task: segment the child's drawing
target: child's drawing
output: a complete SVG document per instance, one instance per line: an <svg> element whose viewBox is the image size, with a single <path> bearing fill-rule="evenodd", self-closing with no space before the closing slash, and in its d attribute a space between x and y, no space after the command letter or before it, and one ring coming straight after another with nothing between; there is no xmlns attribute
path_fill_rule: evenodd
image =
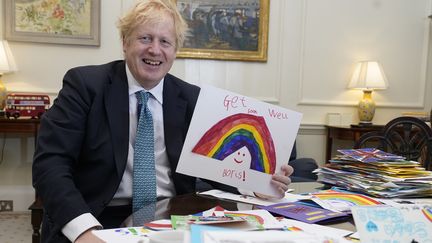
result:
<svg viewBox="0 0 432 243"><path fill-rule="evenodd" d="M300 124L301 114L287 109L260 101L228 91L204 85L201 90L176 171L180 173L219 182L246 190L277 196L278 192L270 183L272 174L277 173L282 165L288 163L291 150Z"/></svg>
<svg viewBox="0 0 432 243"><path fill-rule="evenodd" d="M223 160L230 155L237 152L237 156L233 157L234 162L239 164L245 162L246 153L237 151L242 148L246 147L251 158L250 163L250 169L270 174L274 174L275 170L276 160L273 141L270 132L267 127L263 117L241 113L232 115L223 119L217 123L206 132L195 146L192 152L219 160Z"/></svg>

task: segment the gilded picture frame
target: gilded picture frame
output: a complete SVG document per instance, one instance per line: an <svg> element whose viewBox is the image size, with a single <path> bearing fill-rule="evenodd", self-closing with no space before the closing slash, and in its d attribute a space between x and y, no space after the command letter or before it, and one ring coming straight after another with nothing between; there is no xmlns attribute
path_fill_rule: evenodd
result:
<svg viewBox="0 0 432 243"><path fill-rule="evenodd" d="M65 44L76 45L81 45L100 46L100 0L72 0L68 1L54 0L49 1L39 0L8 0L4 2L4 20L5 38L10 41Z"/></svg>
<svg viewBox="0 0 432 243"><path fill-rule="evenodd" d="M267 61L268 36L269 14L269 0L176 0L177 7L188 25L188 29L183 47L177 52L177 57L182 58L212 59L227 60L252 61L258 61L263 62Z"/></svg>

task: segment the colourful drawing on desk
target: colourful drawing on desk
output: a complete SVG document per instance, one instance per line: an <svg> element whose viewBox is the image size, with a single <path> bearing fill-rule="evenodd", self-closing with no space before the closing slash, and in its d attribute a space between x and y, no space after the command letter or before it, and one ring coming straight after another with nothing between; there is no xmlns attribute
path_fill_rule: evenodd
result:
<svg viewBox="0 0 432 243"><path fill-rule="evenodd" d="M274 204L267 206L260 206L260 208L264 209L271 212L278 214L282 216L294 219L304 222L309 223L328 222L336 220L340 220L348 218L348 214L340 212L335 212L322 208L313 207L305 204L301 202L291 202L289 203L282 203Z"/></svg>
<svg viewBox="0 0 432 243"><path fill-rule="evenodd" d="M382 203L374 199L364 195L360 194L351 193L329 192L324 192L322 193L312 193L312 200L316 203L322 207L330 210L341 211L350 211L351 207L354 206L381 205Z"/></svg>
<svg viewBox="0 0 432 243"><path fill-rule="evenodd" d="M272 175L280 171L281 166L288 161L300 124L301 114L293 111L228 91L208 86L202 86L200 92L182 150L176 172L188 175L215 181L235 187L273 196L279 196L278 190L270 183Z"/></svg>
<svg viewBox="0 0 432 243"><path fill-rule="evenodd" d="M221 161L230 155L236 152L245 146L250 154L250 169L255 170L269 174L274 174L276 164L275 151L272 137L263 117L247 114L239 113L227 117L223 119L210 128L201 138L192 150L192 152L216 159ZM246 154L238 152L236 157L233 158L235 163L247 163L245 160Z"/></svg>
<svg viewBox="0 0 432 243"><path fill-rule="evenodd" d="M343 153L342 154L358 161L365 162L367 162L390 161L406 159L404 157L379 150L375 148L363 148L359 149L341 149L337 151L341 153Z"/></svg>
<svg viewBox="0 0 432 243"><path fill-rule="evenodd" d="M432 210L431 205L407 205L395 207L380 205L382 206L357 206L352 208L352 212L356 227L359 233L361 242L395 242L399 243L408 242L416 242L420 243L427 242L432 242L432 223L423 212Z"/></svg>
<svg viewBox="0 0 432 243"><path fill-rule="evenodd" d="M296 226L289 226L283 229L285 229L285 230L294 232L298 231L302 231L304 230Z"/></svg>
<svg viewBox="0 0 432 243"><path fill-rule="evenodd" d="M425 208L421 210L423 211L422 212L423 214L426 218L427 219L431 222L432 222L432 208Z"/></svg>
<svg viewBox="0 0 432 243"><path fill-rule="evenodd" d="M190 229L191 224L208 225L217 225L221 227L235 228L246 229L263 229L262 224L258 220L258 218L254 215L230 214L230 215L226 214L222 216L206 216L184 215L171 215L171 220L173 229Z"/></svg>
<svg viewBox="0 0 432 243"><path fill-rule="evenodd" d="M143 240L147 239L148 235L153 231L143 228L144 227L130 227L126 228L119 228L107 229L97 230L93 231L93 235L94 234L99 238L105 242L140 242Z"/></svg>
<svg viewBox="0 0 432 243"><path fill-rule="evenodd" d="M238 217L248 219L248 218L253 220L249 220L252 221L256 222L260 225L263 225L264 223L264 219L258 215L256 214L250 214L238 212L225 212L225 216L232 217Z"/></svg>

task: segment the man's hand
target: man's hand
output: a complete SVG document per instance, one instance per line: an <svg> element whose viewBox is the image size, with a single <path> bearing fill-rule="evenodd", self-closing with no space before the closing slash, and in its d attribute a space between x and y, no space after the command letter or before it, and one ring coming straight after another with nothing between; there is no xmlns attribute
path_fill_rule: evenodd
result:
<svg viewBox="0 0 432 243"><path fill-rule="evenodd" d="M276 188L279 193L279 197L276 198L282 198L285 196L285 192L288 190L288 186L291 182L290 178L289 177L293 172L294 171L292 167L287 164L285 164L281 166L281 171L278 173L273 174L272 177L271 184L273 184ZM260 198L267 199L273 198L270 196L258 193L255 193L256 196Z"/></svg>
<svg viewBox="0 0 432 243"><path fill-rule="evenodd" d="M75 243L104 243L106 242L102 240L91 232L96 229L92 228L90 228L90 229L81 234L75 241Z"/></svg>

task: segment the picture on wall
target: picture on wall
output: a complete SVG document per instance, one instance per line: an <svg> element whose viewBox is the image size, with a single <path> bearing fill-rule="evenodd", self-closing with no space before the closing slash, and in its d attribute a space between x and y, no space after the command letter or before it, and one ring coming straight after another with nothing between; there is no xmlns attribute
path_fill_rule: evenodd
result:
<svg viewBox="0 0 432 243"><path fill-rule="evenodd" d="M226 60L257 61L267 61L268 30L269 10L269 0L177 0L177 7L188 25L185 41L177 56L183 58L219 59Z"/></svg>
<svg viewBox="0 0 432 243"><path fill-rule="evenodd" d="M66 44L100 46L100 0L70 0L66 1L62 0L11 0L5 2L5 17L4 21L5 25L5 36L7 40L14 41Z"/></svg>

